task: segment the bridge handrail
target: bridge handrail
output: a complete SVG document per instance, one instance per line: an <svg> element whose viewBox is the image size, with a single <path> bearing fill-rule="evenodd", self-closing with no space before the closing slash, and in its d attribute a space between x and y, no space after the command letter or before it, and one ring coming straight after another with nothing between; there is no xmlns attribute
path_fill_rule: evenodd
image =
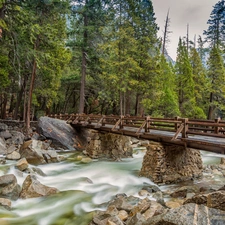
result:
<svg viewBox="0 0 225 225"><path fill-rule="evenodd" d="M138 117L128 115L122 116L115 115L85 114L53 114L49 116L51 117L65 120L69 123L85 126L90 125L94 126L95 125L99 127L108 125L112 125L114 129L123 129L124 127L137 128L137 133L143 132L150 132L150 130L172 131L176 133L174 137L176 139L179 135L181 133L182 138L186 138L190 135L195 135L219 137L225 137L225 121L218 119L213 120L197 119L179 118L181 117L169 118L156 118L148 116Z"/></svg>

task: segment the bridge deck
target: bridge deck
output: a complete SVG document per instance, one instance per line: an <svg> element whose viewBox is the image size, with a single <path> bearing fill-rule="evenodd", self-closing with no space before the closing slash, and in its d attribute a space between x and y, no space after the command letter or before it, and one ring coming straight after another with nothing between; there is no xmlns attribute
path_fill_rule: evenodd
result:
<svg viewBox="0 0 225 225"><path fill-rule="evenodd" d="M224 138L218 138L205 136L195 135L190 135L189 134L187 138L182 138L182 134L179 134L176 140L172 140L175 134L175 132L167 131L153 130L152 128L150 132L145 132L144 128L140 130L137 134L138 128L133 128L124 126L122 129L116 129L112 130L113 126L112 125L98 126L96 125L98 124L85 125L81 123L79 124L70 124L74 127L84 127L101 131L102 132L107 132L124 135L144 139L171 144L182 145L189 147L208 151L220 153L224 154L225 152L225 135Z"/></svg>
<svg viewBox="0 0 225 225"><path fill-rule="evenodd" d="M182 145L193 148L225 154L225 136L224 132L225 126L225 121L217 119L215 120L201 120L182 118L152 118L148 116L146 117L117 116L88 115L81 115L75 114L69 115L53 115L52 117L67 120L75 129L80 127L98 130L100 132L107 132L140 138L171 144Z"/></svg>

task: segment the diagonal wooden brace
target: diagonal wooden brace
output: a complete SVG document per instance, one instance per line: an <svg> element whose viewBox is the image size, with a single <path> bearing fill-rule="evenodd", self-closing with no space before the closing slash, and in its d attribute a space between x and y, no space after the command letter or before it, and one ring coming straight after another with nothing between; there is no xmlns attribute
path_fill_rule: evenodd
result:
<svg viewBox="0 0 225 225"><path fill-rule="evenodd" d="M172 141L177 139L178 135L181 133L184 127L184 124L182 123L176 132L173 138L171 139Z"/></svg>
<svg viewBox="0 0 225 225"><path fill-rule="evenodd" d="M121 119L119 119L116 123L111 130L114 131L117 126L119 126L120 122L121 124Z"/></svg>
<svg viewBox="0 0 225 225"><path fill-rule="evenodd" d="M145 120L142 124L141 126L135 134L141 133L140 132L144 127L146 125L147 121Z"/></svg>

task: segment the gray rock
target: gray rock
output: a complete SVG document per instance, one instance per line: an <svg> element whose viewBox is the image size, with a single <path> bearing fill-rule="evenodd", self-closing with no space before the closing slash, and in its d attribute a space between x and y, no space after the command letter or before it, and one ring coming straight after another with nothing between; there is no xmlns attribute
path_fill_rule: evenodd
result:
<svg viewBox="0 0 225 225"><path fill-rule="evenodd" d="M27 169L29 165L26 159L24 158L21 159L17 162L15 166L17 166L15 167L21 171L23 171Z"/></svg>
<svg viewBox="0 0 225 225"><path fill-rule="evenodd" d="M17 150L16 146L15 145L11 145L11 146L7 148L6 154L9 154Z"/></svg>
<svg viewBox="0 0 225 225"><path fill-rule="evenodd" d="M26 158L27 162L34 165L37 165L55 162L61 161L60 160L56 151L52 150L45 150L44 151L43 146L41 141L34 140L30 140L26 142L21 146L19 153L21 154L21 158Z"/></svg>
<svg viewBox="0 0 225 225"><path fill-rule="evenodd" d="M18 131L11 131L10 133L12 134L11 143L18 146L22 144L23 144L25 138L24 134Z"/></svg>
<svg viewBox="0 0 225 225"><path fill-rule="evenodd" d="M192 203L190 203L174 209L170 209L169 211L160 215L155 216L149 219L141 225L194 225L204 225L208 224L215 225L220 225L225 224L225 211L220 210L211 208L209 208L203 205L199 205Z"/></svg>
<svg viewBox="0 0 225 225"><path fill-rule="evenodd" d="M8 130L8 126L6 124L2 123L0 123L0 132L3 131L4 131Z"/></svg>
<svg viewBox="0 0 225 225"><path fill-rule="evenodd" d="M13 200L17 200L19 196L20 191L20 187L17 183L17 179L16 179L15 175L11 174L6 175L0 176L0 197L1 197Z"/></svg>
<svg viewBox="0 0 225 225"><path fill-rule="evenodd" d="M170 193L171 197L175 198L179 197L186 198L188 193L199 193L200 191L199 187L195 186L184 186L182 187L181 187L177 189L172 193L171 194Z"/></svg>
<svg viewBox="0 0 225 225"><path fill-rule="evenodd" d="M8 210L12 209L11 208L11 201L8 199L4 198L0 198L0 205L7 209Z"/></svg>
<svg viewBox="0 0 225 225"><path fill-rule="evenodd" d="M7 130L5 131L1 131L0 133L0 137L4 138L5 140L11 138L12 137L11 133Z"/></svg>
<svg viewBox="0 0 225 225"><path fill-rule="evenodd" d="M17 160L21 158L20 152L19 154L17 151L15 151L11 153L6 155L6 159L13 160Z"/></svg>
<svg viewBox="0 0 225 225"><path fill-rule="evenodd" d="M31 172L35 173L42 176L46 176L46 175L40 168L36 167L32 167L30 171Z"/></svg>
<svg viewBox="0 0 225 225"><path fill-rule="evenodd" d="M5 154L7 149L6 146L5 140L4 139L0 137L0 154Z"/></svg>
<svg viewBox="0 0 225 225"><path fill-rule="evenodd" d="M57 143L59 143L66 148L70 150L75 150L75 146L78 144L75 141L76 132L75 131L70 125L66 123L66 121L51 118L47 117L40 117L39 121L38 122L38 131L46 137L56 142Z"/></svg>
<svg viewBox="0 0 225 225"><path fill-rule="evenodd" d="M20 149L21 158L27 158L25 159L29 162L28 163L36 165L42 164L46 164L47 163L43 156L41 148L41 142L34 140L31 140L24 142Z"/></svg>
<svg viewBox="0 0 225 225"><path fill-rule="evenodd" d="M199 204L203 204L211 208L213 208L223 210L225 211L225 191L223 190L219 190L221 191L217 191L210 193L196 195L191 198L186 200L184 203L184 204L193 203Z"/></svg>
<svg viewBox="0 0 225 225"><path fill-rule="evenodd" d="M145 186L141 189L144 190L145 190L149 192L150 193L158 192L161 191L159 187L155 185L150 185L145 183Z"/></svg>
<svg viewBox="0 0 225 225"><path fill-rule="evenodd" d="M23 185L22 186L22 190L20 194L20 198L26 199L29 198L39 197L43 196L47 196L55 194L59 192L56 188L52 187L49 187L42 184L37 180L35 176L28 175L24 181Z"/></svg>

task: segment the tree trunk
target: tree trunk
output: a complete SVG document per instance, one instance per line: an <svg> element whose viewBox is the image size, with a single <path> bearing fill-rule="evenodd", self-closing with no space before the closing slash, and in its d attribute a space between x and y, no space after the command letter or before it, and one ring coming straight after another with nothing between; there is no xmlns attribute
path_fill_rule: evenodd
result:
<svg viewBox="0 0 225 225"><path fill-rule="evenodd" d="M8 101L7 97L7 93L4 93L3 95L3 99L2 106L1 115L2 119L6 119L6 116L7 112L6 114L7 105L7 101Z"/></svg>
<svg viewBox="0 0 225 225"><path fill-rule="evenodd" d="M209 106L207 119L209 120L213 119L213 108L212 104L213 100L213 94L211 91L210 96L210 102L209 100L210 105Z"/></svg>
<svg viewBox="0 0 225 225"><path fill-rule="evenodd" d="M85 97L85 86L86 76L87 60L87 54L85 50L85 48L87 44L87 27L88 23L87 16L85 13L84 18L84 32L83 36L84 40L84 46L85 46L82 50L82 73L81 80L80 93L80 97L79 112L80 114L84 113Z"/></svg>
<svg viewBox="0 0 225 225"><path fill-rule="evenodd" d="M166 48L166 44L168 41L168 34L170 33L168 29L169 29L169 21L170 23L169 14L169 10L168 10L166 19L165 24L163 36L162 51L162 55L165 55Z"/></svg>
<svg viewBox="0 0 225 225"><path fill-rule="evenodd" d="M139 115L138 114L139 102L139 98L140 94L138 92L136 95L135 111L135 116Z"/></svg>
<svg viewBox="0 0 225 225"><path fill-rule="evenodd" d="M26 117L26 118L25 122L26 128L27 133L30 127L30 123L31 109L32 101L32 97L34 86L35 79L36 75L36 71L37 67L36 59L34 59L33 63L33 67L32 71L30 84L28 98L27 104Z"/></svg>
<svg viewBox="0 0 225 225"><path fill-rule="evenodd" d="M9 113L12 114L14 107L14 103L13 105L14 101L14 97L15 98L14 94L11 94L10 103Z"/></svg>
<svg viewBox="0 0 225 225"><path fill-rule="evenodd" d="M27 80L25 76L23 83L23 84L20 89L19 94L18 94L15 108L14 112L13 119L17 120L18 119L18 115L20 104L21 104L23 95L26 88L27 82ZM22 116L21 114L20 117ZM24 116L23 119L25 118ZM24 100L25 102L25 99Z"/></svg>
<svg viewBox="0 0 225 225"><path fill-rule="evenodd" d="M126 109L125 114L129 114L130 116L131 110L131 91L127 91L126 96Z"/></svg>

